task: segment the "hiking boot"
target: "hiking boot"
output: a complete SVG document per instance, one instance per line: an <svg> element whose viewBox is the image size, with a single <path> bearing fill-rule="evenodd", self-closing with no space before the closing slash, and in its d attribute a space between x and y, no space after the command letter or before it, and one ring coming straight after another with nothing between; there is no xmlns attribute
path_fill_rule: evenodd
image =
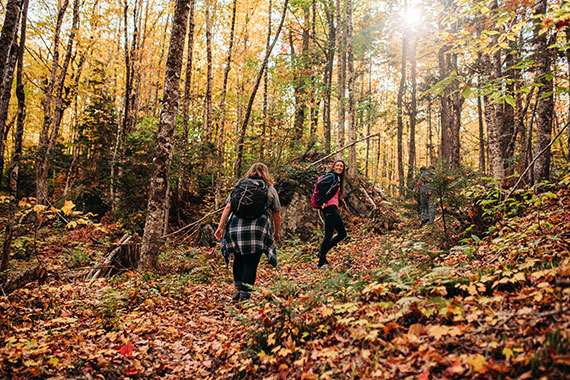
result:
<svg viewBox="0 0 570 380"><path fill-rule="evenodd" d="M251 293L243 291L240 291L238 300L241 301L242 301L250 299Z"/></svg>
<svg viewBox="0 0 570 380"><path fill-rule="evenodd" d="M328 263L324 263L326 264L318 265L317 268L318 270L325 269L326 269L330 266L329 265Z"/></svg>
<svg viewBox="0 0 570 380"><path fill-rule="evenodd" d="M240 291L237 291L232 298L233 301L238 301L240 298Z"/></svg>

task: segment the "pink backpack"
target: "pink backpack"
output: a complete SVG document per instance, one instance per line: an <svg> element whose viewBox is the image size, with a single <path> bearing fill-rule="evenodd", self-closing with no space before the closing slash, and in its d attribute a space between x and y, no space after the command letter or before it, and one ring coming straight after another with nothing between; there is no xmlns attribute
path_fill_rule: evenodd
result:
<svg viewBox="0 0 570 380"><path fill-rule="evenodd" d="M320 197L317 187L318 184L321 179L328 174L328 173L318 178L314 186L314 188L311 199L311 206L316 209L318 209L320 208L318 204L317 203L318 198Z"/></svg>

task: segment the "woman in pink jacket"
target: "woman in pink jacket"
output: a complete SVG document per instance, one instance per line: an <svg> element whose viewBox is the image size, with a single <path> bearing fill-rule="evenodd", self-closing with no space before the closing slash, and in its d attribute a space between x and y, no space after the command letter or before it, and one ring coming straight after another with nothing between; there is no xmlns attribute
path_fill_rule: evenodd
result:
<svg viewBox="0 0 570 380"><path fill-rule="evenodd" d="M339 200L343 193L344 182L345 164L343 160L338 160L333 163L332 170L318 182L317 186L319 194L324 194L317 202L323 213L325 224L324 238L321 244L319 253L318 270L330 265L326 257L327 252L347 236L346 229L338 211ZM332 237L336 229L337 235Z"/></svg>

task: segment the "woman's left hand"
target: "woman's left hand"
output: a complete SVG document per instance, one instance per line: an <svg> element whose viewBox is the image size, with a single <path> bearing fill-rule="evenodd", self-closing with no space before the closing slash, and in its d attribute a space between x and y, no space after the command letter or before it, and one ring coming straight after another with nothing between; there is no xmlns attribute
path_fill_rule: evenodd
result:
<svg viewBox="0 0 570 380"><path fill-rule="evenodd" d="M215 237L218 241L221 240L221 239L223 235L223 230L220 228L219 228L215 231L214 235Z"/></svg>
<svg viewBox="0 0 570 380"><path fill-rule="evenodd" d="M280 239L280 237L278 232L274 232L273 236L274 238L275 243L278 243Z"/></svg>

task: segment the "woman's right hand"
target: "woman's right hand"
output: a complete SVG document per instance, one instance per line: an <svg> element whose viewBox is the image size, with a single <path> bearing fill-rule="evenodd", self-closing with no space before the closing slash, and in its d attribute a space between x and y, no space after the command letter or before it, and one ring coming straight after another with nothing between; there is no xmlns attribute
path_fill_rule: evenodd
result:
<svg viewBox="0 0 570 380"><path fill-rule="evenodd" d="M215 232L214 235L217 240L220 241L223 235L223 231L219 226L218 228Z"/></svg>

